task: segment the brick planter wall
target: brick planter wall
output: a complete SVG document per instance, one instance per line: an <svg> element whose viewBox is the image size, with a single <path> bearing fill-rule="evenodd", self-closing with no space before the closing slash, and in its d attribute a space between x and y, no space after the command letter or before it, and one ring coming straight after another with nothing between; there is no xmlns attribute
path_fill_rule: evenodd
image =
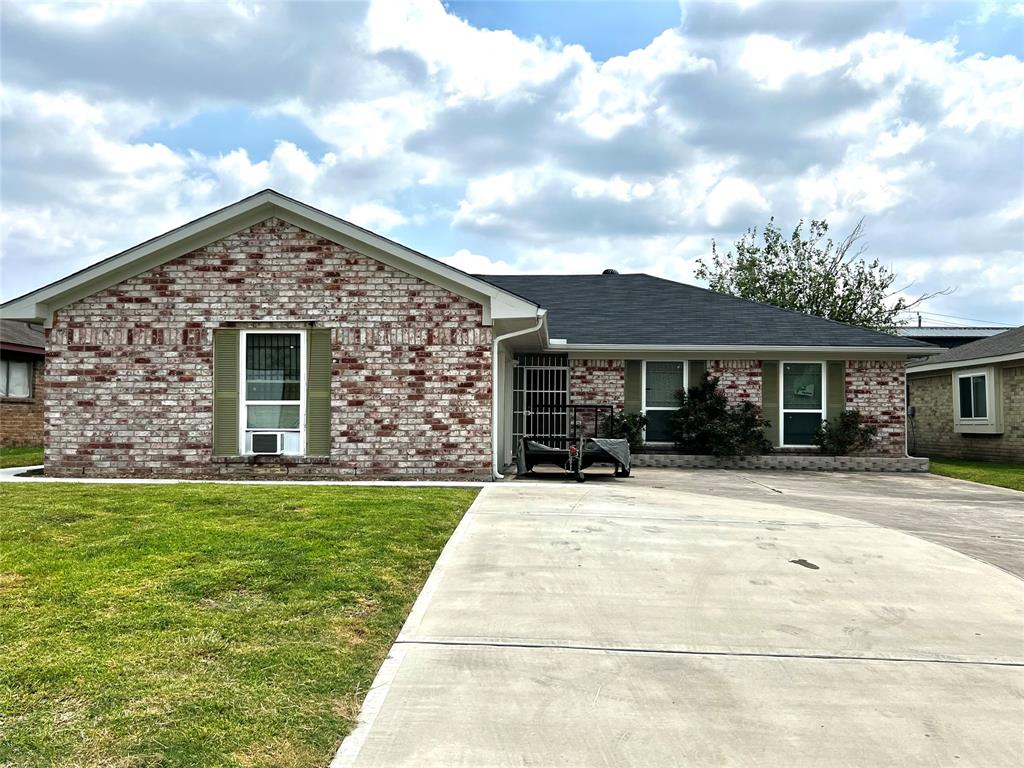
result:
<svg viewBox="0 0 1024 768"><path fill-rule="evenodd" d="M44 402L45 392L43 358L5 352L4 357L13 360L31 360L33 364L33 373L32 396L27 399L0 399L0 445L5 446L42 445L44 441Z"/></svg>
<svg viewBox="0 0 1024 768"><path fill-rule="evenodd" d="M708 371L711 376L719 378L718 388L724 391L730 404L736 406L748 400L760 408L762 399L762 366L760 360L744 359L733 360L712 360L708 362ZM692 387L696 382L689 382Z"/></svg>
<svg viewBox="0 0 1024 768"><path fill-rule="evenodd" d="M878 427L877 442L869 453L892 456L904 456L906 427L905 408L905 389L906 383L905 366L902 361L874 360L848 360L846 364L845 380L846 386L846 408L860 411L865 421Z"/></svg>
<svg viewBox="0 0 1024 768"><path fill-rule="evenodd" d="M704 469L785 470L814 471L862 471L885 472L928 472L928 459L890 456L842 456L838 457L804 454L788 454L780 452L775 454L743 457L718 457L702 455L664 454L637 454L632 457L632 466L637 467Z"/></svg>
<svg viewBox="0 0 1024 768"><path fill-rule="evenodd" d="M483 325L480 305L279 220L270 219L59 310L51 333L47 365L47 474L113 476L201 476L468 477L489 477L491 329ZM215 459L212 455L212 330L237 320L270 318L295 321L247 327L301 327L306 320L333 329L332 448L329 460Z"/></svg>

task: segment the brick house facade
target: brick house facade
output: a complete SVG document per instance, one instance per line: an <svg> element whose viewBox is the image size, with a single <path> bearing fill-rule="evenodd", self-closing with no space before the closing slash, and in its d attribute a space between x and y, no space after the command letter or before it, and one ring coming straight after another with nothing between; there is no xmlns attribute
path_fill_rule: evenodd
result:
<svg viewBox="0 0 1024 768"><path fill-rule="evenodd" d="M275 218L269 219L58 310L50 334L47 367L47 473L62 477L88 472L96 476L198 476L270 474L394 477L484 477L489 473L490 387L490 329L483 325L481 306ZM262 457L216 460L212 455L212 330L225 325L251 327L239 318L277 316L282 321L256 328L324 327L332 329L332 445L329 459Z"/></svg>
<svg viewBox="0 0 1024 768"><path fill-rule="evenodd" d="M3 305L5 317L48 325L45 371L35 391L44 392L46 473L55 476L143 477L497 478L511 455L533 397L554 396L631 411L644 409L646 371L656 371L658 392L651 400L663 423L673 389L708 368L731 401L780 409L780 387L811 403L830 393L828 408L857 407L883 431L878 454L902 456L902 363L921 343L776 309L644 274L473 276L269 189L264 190ZM555 359L563 392L550 392L551 376L516 395L520 355ZM799 432L776 419L778 433L807 437L807 415ZM794 358L805 362L797 380L781 367Z"/></svg>
<svg viewBox="0 0 1024 768"><path fill-rule="evenodd" d="M0 397L0 445L5 447L42 445L44 441L44 400L45 386L43 356L12 352L4 352L2 357L29 366L31 371L31 391L28 397Z"/></svg>
<svg viewBox="0 0 1024 768"><path fill-rule="evenodd" d="M954 391L950 370L914 374L909 377L909 400L916 411L909 428L909 447L913 455L930 457L1005 462L1024 462L1024 365L1012 364L997 368L1001 386L1003 431L993 434L959 433L953 429Z"/></svg>

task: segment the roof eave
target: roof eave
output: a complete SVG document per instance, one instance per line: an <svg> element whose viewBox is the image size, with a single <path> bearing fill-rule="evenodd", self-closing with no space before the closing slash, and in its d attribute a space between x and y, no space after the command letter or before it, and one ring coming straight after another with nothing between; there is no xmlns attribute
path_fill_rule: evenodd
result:
<svg viewBox="0 0 1024 768"><path fill-rule="evenodd" d="M917 373L983 366L1006 362L1024 361L1024 352L1019 351L1003 355L930 363L925 363L908 367L908 373Z"/></svg>
<svg viewBox="0 0 1024 768"><path fill-rule="evenodd" d="M592 352L606 354L617 352L636 353L648 351L654 353L682 353L735 352L783 355L787 353L843 353L863 355L878 354L902 356L906 357L935 354L943 350L935 346L913 347L898 346L892 347L826 345L735 345L717 344L693 345L618 344L550 343L548 348L553 351L576 352Z"/></svg>

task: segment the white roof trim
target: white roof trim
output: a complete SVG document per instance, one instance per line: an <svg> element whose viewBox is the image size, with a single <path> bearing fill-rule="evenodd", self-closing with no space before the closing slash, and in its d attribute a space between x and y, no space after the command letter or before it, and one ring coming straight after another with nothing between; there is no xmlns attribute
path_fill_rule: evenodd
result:
<svg viewBox="0 0 1024 768"><path fill-rule="evenodd" d="M351 223L268 189L260 192L83 269L69 276L5 303L2 310L5 318L50 323L54 310L271 217L277 217L481 304L484 308L485 323L490 324L494 319L536 317L537 305L516 295Z"/></svg>
<svg viewBox="0 0 1024 768"><path fill-rule="evenodd" d="M1004 362L1010 362L1018 360L1024 361L1024 351L995 356L960 360L910 366L906 369L908 374L923 372L946 370L956 368L967 368L983 366Z"/></svg>
<svg viewBox="0 0 1024 768"><path fill-rule="evenodd" d="M706 353L711 352L731 352L784 354L794 352L812 352L847 353L863 355L877 354L911 356L938 354L944 350L934 347L886 347L807 345L780 346L764 345L667 345L635 344L578 344L554 343L558 340L550 340L549 349L561 351L580 352L592 352L606 354L619 352L632 354L640 352Z"/></svg>

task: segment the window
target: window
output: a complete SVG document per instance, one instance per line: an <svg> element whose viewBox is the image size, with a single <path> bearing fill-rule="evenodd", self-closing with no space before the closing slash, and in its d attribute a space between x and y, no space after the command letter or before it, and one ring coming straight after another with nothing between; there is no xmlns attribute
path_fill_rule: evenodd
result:
<svg viewBox="0 0 1024 768"><path fill-rule="evenodd" d="M645 432L645 442L673 442L672 417L680 405L677 393L686 387L686 361L645 361L643 380L643 410L648 422Z"/></svg>
<svg viewBox="0 0 1024 768"><path fill-rule="evenodd" d="M244 452L253 454L253 434L271 432L282 433L283 454L301 455L304 442L305 387L304 382L305 358L304 334L291 331L243 331L241 349L242 361L241 424Z"/></svg>
<svg viewBox="0 0 1024 768"><path fill-rule="evenodd" d="M964 375L958 376L959 400L959 411L961 419L984 419L988 418L987 386L986 373Z"/></svg>
<svg viewBox="0 0 1024 768"><path fill-rule="evenodd" d="M12 360L0 360L0 396L6 398L29 399L32 395L32 383L33 365L32 361Z"/></svg>
<svg viewBox="0 0 1024 768"><path fill-rule="evenodd" d="M781 445L792 447L808 447L813 445L813 438L825 417L824 364L819 362L795 362L782 364L781 379L781 402L782 426Z"/></svg>

